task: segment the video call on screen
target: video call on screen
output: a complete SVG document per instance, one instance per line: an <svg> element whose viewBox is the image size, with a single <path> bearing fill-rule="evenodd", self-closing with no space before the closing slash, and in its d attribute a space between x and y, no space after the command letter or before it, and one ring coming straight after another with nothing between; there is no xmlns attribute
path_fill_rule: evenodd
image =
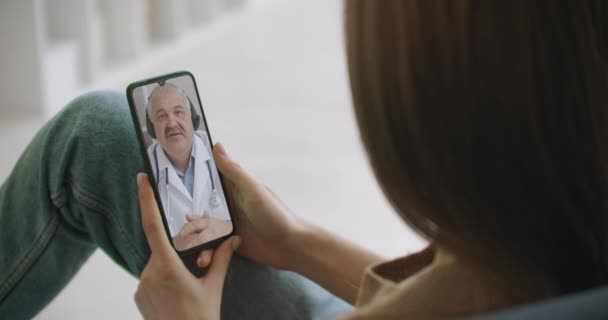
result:
<svg viewBox="0 0 608 320"><path fill-rule="evenodd" d="M131 94L137 110L148 158L154 175L153 181L161 199L162 207L175 248L180 251L189 249L230 234L233 228L226 200L212 153L211 143L193 82L189 76L185 75L149 84L135 88Z"/></svg>

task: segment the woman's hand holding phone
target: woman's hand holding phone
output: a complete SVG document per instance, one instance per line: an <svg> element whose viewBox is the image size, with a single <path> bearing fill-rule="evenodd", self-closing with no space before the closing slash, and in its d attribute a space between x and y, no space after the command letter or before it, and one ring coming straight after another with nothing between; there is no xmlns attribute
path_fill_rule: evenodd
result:
<svg viewBox="0 0 608 320"><path fill-rule="evenodd" d="M203 278L197 278L188 271L171 245L164 229L159 210L155 200L153 192L146 175L140 173L137 178L142 219L142 223L151 251L150 259L140 276L140 282L135 297L136 304L145 319L220 319L220 310L223 285L230 260L235 249L239 246L240 240L238 236L226 240L218 247L213 252L207 273Z"/></svg>
<svg viewBox="0 0 608 320"><path fill-rule="evenodd" d="M308 228L308 224L304 222L293 214L290 210L271 190L251 177L241 166L230 158L221 144L216 144L214 148L214 155L217 167L222 172L232 206L237 232L242 239L242 244L239 248L238 253L253 260L279 269L292 270L298 255L301 251L298 245L299 241Z"/></svg>
<svg viewBox="0 0 608 320"><path fill-rule="evenodd" d="M305 222L292 214L285 204L269 189L255 180L236 163L228 157L224 148L219 144L214 147L214 154L217 166L224 176L230 198L237 232L243 240L238 253L258 262L282 269L298 272L319 284L348 302L354 303L358 289L358 284L366 267L383 259L370 251L319 227Z"/></svg>

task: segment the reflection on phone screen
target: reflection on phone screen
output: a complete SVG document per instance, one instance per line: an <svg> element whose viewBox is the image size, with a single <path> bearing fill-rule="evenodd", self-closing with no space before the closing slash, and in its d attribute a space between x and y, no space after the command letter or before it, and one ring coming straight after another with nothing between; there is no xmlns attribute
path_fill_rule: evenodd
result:
<svg viewBox="0 0 608 320"><path fill-rule="evenodd" d="M189 249L230 234L233 228L226 200L212 153L210 138L201 113L201 108L192 79L187 74L159 82L137 87L130 92L137 110L146 147L148 159L153 172L155 184L162 203L162 207L175 248L180 251Z"/></svg>

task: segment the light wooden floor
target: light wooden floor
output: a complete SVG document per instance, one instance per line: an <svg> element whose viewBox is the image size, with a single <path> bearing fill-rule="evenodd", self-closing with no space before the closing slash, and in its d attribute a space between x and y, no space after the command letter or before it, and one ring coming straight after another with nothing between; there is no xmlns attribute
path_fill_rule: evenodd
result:
<svg viewBox="0 0 608 320"><path fill-rule="evenodd" d="M369 168L358 135L351 110L342 32L342 9L339 1L315 0L311 1L282 1L246 8L225 21L209 28L188 50L166 55L153 66L140 71L138 78L181 69L190 70L196 76L214 140L223 142L232 156L277 192L295 212L342 235L390 257L401 255L420 248L425 243L403 225L382 196ZM39 315L40 319L123 319L140 318L132 298L137 282L97 251L63 292ZM6 177L18 156L44 119L0 114L0 146L3 150L0 160L0 181ZM119 79L99 89L112 88L124 92L124 85L136 79Z"/></svg>

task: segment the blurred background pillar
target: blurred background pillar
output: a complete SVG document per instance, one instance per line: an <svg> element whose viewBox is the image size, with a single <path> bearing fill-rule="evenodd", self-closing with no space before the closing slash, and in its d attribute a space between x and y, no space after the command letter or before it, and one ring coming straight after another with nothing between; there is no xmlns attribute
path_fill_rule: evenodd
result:
<svg viewBox="0 0 608 320"><path fill-rule="evenodd" d="M42 23L42 11L39 4L41 0L30 0L10 1L2 0L0 4L0 30L4 30L0 35L0 45L3 49L0 58L0 86L2 94L0 101L0 111L8 113L18 112L23 113L33 113L44 109L44 96L42 78L42 59L41 55L42 41L41 37Z"/></svg>
<svg viewBox="0 0 608 320"><path fill-rule="evenodd" d="M190 21L193 26L201 25L210 21L215 17L223 10L224 4L222 0L189 0L190 12Z"/></svg>
<svg viewBox="0 0 608 320"><path fill-rule="evenodd" d="M135 59L139 56L143 54L147 44L147 21L145 18L149 10L148 1L142 0L103 0L98 2L105 22L105 30L104 34L105 38L106 53L108 61L112 63L121 62Z"/></svg>
<svg viewBox="0 0 608 320"><path fill-rule="evenodd" d="M75 41L78 47L77 58L79 80L86 83L92 81L95 75L101 68L103 57L103 27L101 18L98 12L95 0L50 0L45 3L45 11L47 15L47 30L48 38L50 43L57 43L65 41Z"/></svg>
<svg viewBox="0 0 608 320"><path fill-rule="evenodd" d="M176 39L183 31L187 27L189 19L188 11L186 5L189 3L184 0L152 0L151 3L150 17L152 22L151 28L153 41L158 41L163 42Z"/></svg>

